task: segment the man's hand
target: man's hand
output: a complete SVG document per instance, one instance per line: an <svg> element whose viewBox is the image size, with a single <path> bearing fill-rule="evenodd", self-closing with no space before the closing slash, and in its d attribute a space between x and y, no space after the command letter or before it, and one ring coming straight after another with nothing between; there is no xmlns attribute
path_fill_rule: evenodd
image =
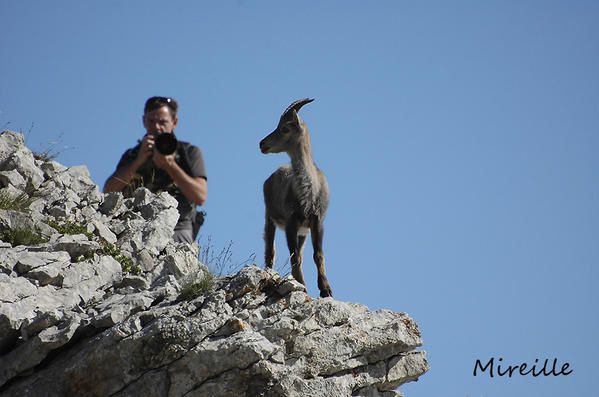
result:
<svg viewBox="0 0 599 397"><path fill-rule="evenodd" d="M154 136L150 134L146 134L141 143L136 157L133 162L117 170L105 183L103 191L105 192L111 192L122 191L136 176L137 170L152 156L153 150L155 144L154 140Z"/></svg>
<svg viewBox="0 0 599 397"><path fill-rule="evenodd" d="M141 143L140 148L137 154L137 157L135 161L138 164L143 164L150 157L151 157L154 151L155 141L154 136L150 134L146 134L143 139Z"/></svg>
<svg viewBox="0 0 599 397"><path fill-rule="evenodd" d="M176 163L174 154L168 155L163 155L157 151L154 151L153 156L153 160L154 164L159 168L162 169L168 173L173 167Z"/></svg>
<svg viewBox="0 0 599 397"><path fill-rule="evenodd" d="M207 184L205 179L201 177L190 177L176 162L174 154L170 155L163 155L156 151L153 153L153 159L154 165L166 171L183 194L188 200L196 205L203 205L207 196Z"/></svg>

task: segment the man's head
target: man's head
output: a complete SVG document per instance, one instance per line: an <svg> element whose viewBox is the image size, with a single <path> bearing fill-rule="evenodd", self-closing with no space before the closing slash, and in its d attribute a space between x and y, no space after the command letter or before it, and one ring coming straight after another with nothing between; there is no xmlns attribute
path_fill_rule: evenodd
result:
<svg viewBox="0 0 599 397"><path fill-rule="evenodd" d="M162 133L172 133L176 126L178 121L177 115L178 105L174 99L165 97L154 96L147 100L144 107L143 124L146 129L147 133L154 135L158 135Z"/></svg>

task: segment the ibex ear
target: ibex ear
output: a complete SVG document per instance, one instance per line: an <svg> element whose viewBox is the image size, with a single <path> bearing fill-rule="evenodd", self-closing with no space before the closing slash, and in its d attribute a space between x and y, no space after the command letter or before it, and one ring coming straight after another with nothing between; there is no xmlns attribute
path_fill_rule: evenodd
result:
<svg viewBox="0 0 599 397"><path fill-rule="evenodd" d="M300 123L300 119L298 114L296 110L295 109L291 109L287 114L287 118L286 122L290 124L297 125L301 124Z"/></svg>

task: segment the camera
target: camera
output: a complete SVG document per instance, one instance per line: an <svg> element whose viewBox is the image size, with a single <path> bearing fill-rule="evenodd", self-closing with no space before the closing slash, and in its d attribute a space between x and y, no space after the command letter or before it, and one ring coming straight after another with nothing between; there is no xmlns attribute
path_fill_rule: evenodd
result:
<svg viewBox="0 0 599 397"><path fill-rule="evenodd" d="M155 146L159 153L163 155L169 155L174 154L177 148L178 144L177 139L173 133L162 133L156 138L155 142Z"/></svg>

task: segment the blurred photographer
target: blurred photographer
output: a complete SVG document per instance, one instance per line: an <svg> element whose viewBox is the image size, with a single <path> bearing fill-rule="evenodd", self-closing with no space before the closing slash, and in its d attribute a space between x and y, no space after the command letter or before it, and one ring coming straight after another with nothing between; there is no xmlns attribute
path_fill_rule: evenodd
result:
<svg viewBox="0 0 599 397"><path fill-rule="evenodd" d="M155 96L148 99L144 105L143 124L147 132L136 146L126 151L121 158L114 172L105 183L104 192L120 191L129 197L136 188L143 186L154 192L167 191L177 199L180 216L173 237L174 241L191 243L195 240L200 227L203 222L203 212L197 212L196 206L205 204L207 196L207 178L203 159L200 149L189 143L176 140L174 133L178 120L177 115L178 105L175 99Z"/></svg>

